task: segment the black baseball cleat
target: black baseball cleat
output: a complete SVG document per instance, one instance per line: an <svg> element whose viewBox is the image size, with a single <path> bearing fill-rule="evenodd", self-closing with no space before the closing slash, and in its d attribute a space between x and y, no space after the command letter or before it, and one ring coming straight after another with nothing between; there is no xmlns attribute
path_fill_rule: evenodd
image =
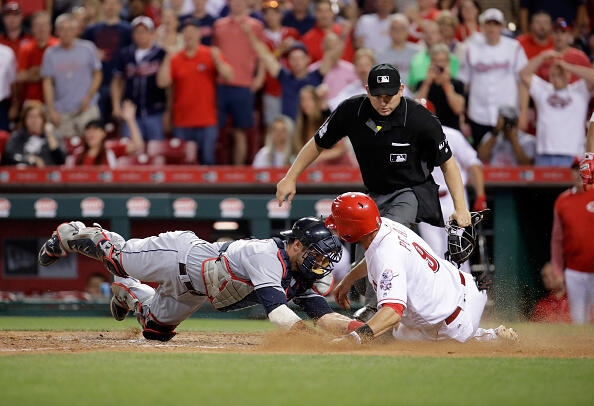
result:
<svg viewBox="0 0 594 406"><path fill-rule="evenodd" d="M123 321L126 317L129 311L129 309L114 296L111 298L110 305L110 309L111 313L115 320L119 321Z"/></svg>
<svg viewBox="0 0 594 406"><path fill-rule="evenodd" d="M60 241L56 232L54 232L51 238L46 241L40 250L38 256L38 261L41 266L47 266L51 265L56 262L61 258L67 256L67 252L62 248Z"/></svg>

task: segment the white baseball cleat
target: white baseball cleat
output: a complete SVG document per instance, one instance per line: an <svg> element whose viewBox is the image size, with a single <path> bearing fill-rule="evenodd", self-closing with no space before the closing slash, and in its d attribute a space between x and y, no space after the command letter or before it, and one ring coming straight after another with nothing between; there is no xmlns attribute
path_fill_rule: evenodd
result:
<svg viewBox="0 0 594 406"><path fill-rule="evenodd" d="M519 340L519 336L516 331L512 328L508 328L503 325L501 325L495 329L495 332L498 338L501 339L508 341L514 342L518 342Z"/></svg>

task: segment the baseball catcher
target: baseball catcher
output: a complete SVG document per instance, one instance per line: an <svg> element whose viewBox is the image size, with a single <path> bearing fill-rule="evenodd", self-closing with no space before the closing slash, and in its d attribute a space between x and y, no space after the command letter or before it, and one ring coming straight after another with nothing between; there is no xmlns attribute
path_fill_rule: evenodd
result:
<svg viewBox="0 0 594 406"><path fill-rule="evenodd" d="M78 221L61 224L40 250L38 258L40 265L47 266L72 252L85 255L101 262L114 276L110 306L113 317L121 322L131 310L140 324L146 339L168 341L175 335L174 328L187 318L207 300L219 311L233 311L260 304L264 306L269 319L276 325L286 330L307 328L300 318L286 305L291 299L322 328L335 333L344 334L363 324L332 311L323 296L329 293L333 285L332 267L341 258L342 248L339 240L318 218L306 217L297 221L291 229L282 233L286 240L277 238L240 240L222 243L210 243L199 238L191 231L166 232L149 238L124 240L119 234L102 229L98 224L88 227ZM155 289L139 281L159 282L159 287Z"/></svg>

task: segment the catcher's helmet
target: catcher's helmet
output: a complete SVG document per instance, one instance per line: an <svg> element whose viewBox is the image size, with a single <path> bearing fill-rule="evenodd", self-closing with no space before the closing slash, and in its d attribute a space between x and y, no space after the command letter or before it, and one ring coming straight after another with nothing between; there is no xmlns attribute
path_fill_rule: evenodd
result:
<svg viewBox="0 0 594 406"><path fill-rule="evenodd" d="M381 224L381 217L378 209L374 201L366 194L355 192L350 192L339 195L333 202L332 209L332 214L326 219L326 226L331 229L336 230L340 238L348 242L353 243L357 242L364 236L378 230Z"/></svg>
<svg viewBox="0 0 594 406"><path fill-rule="evenodd" d="M313 217L305 217L296 221L291 230L282 231L280 234L286 238L299 240L306 248L303 263L300 265L299 270L303 277L309 280L314 280L322 278L331 272L335 263L339 262L342 256L342 246L339 239L325 226L323 220Z"/></svg>
<svg viewBox="0 0 594 406"><path fill-rule="evenodd" d="M471 225L464 227L460 227L455 220L451 220L446 226L446 230L448 234L447 245L446 259L456 263L458 267L467 260L473 252L476 245L476 239L477 235L475 227L478 224L482 221L488 209L477 212L471 212Z"/></svg>

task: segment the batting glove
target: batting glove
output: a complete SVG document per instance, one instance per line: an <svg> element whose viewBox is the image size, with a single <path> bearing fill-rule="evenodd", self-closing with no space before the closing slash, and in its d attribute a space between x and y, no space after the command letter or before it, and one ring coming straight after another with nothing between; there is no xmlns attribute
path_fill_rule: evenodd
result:
<svg viewBox="0 0 594 406"><path fill-rule="evenodd" d="M473 211L476 212L484 210L488 209L487 208L486 196L484 195L478 195L474 203L473 207Z"/></svg>

